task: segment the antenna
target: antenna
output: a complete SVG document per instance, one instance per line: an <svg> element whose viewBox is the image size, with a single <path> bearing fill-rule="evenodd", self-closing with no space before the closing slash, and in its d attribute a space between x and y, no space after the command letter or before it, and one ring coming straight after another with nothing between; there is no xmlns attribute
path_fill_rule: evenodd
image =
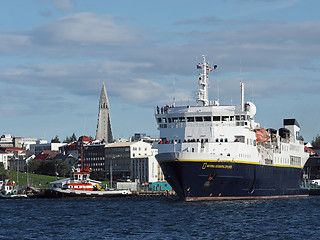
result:
<svg viewBox="0 0 320 240"><path fill-rule="evenodd" d="M203 106L208 106L209 103L208 98L208 79L207 70L211 71L210 70L210 67L209 67L207 62L206 61L205 55L202 55L203 61L203 62L198 64L197 67L197 68L202 70L200 74L199 75L198 83L200 87L199 91L198 89L197 100L198 102L202 102L203 104Z"/></svg>
<svg viewBox="0 0 320 240"><path fill-rule="evenodd" d="M241 111L244 111L244 83L240 82L241 92Z"/></svg>

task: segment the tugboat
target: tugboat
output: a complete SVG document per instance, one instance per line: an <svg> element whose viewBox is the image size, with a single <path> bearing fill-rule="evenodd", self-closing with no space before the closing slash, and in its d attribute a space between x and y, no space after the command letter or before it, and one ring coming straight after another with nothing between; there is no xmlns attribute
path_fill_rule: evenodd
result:
<svg viewBox="0 0 320 240"><path fill-rule="evenodd" d="M81 146L81 165L76 168L73 167L70 178L68 178L51 182L52 185L51 190L53 196L58 197L113 197L128 196L133 195L131 191L127 189L104 189L100 186L101 182L94 180L90 179L90 175L91 171L89 165L83 165L83 146Z"/></svg>
<svg viewBox="0 0 320 240"><path fill-rule="evenodd" d="M11 199L16 198L27 198L27 196L26 194L18 193L17 185L16 185L15 181L8 179L7 179L3 181L1 185L0 197L3 198Z"/></svg>
<svg viewBox="0 0 320 240"><path fill-rule="evenodd" d="M278 130L262 128L254 119L256 112L256 106L251 102L244 102L244 84L240 82L241 92L241 100L240 105L220 105L218 101L208 101L208 73L216 69L218 65L210 66L206 61L203 55L203 61L196 66L199 71L197 105L156 107L155 116L157 122L161 140L158 145L158 154L156 158L162 169L166 179L173 188L181 200L189 201L208 200L253 199L287 197L301 197L308 196L308 190L300 188L300 174L303 167L308 158L308 154L304 148L304 143L299 135L300 127L296 119L284 119L284 126Z"/></svg>

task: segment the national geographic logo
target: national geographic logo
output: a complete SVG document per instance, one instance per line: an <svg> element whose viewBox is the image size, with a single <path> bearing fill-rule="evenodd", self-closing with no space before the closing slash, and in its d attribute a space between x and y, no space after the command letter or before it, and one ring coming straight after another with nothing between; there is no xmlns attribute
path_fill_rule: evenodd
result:
<svg viewBox="0 0 320 240"><path fill-rule="evenodd" d="M232 165L228 165L214 164L203 163L202 169L210 168L214 168L227 169L232 169Z"/></svg>

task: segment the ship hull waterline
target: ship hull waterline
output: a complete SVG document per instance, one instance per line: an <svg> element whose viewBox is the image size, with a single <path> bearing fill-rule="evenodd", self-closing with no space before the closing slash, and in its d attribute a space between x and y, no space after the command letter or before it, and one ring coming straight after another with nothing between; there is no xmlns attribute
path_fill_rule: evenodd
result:
<svg viewBox="0 0 320 240"><path fill-rule="evenodd" d="M181 157L178 153L161 153L156 156L164 174L166 179L175 191L180 199L186 201L218 200L255 199L285 198L290 197L309 197L308 190L300 188L300 176L301 168L295 167L277 166L273 166L233 161L228 161L201 159L189 159Z"/></svg>

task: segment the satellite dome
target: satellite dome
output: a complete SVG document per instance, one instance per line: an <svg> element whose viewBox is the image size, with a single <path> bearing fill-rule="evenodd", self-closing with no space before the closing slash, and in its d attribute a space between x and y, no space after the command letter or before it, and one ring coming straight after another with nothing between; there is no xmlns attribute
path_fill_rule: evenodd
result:
<svg viewBox="0 0 320 240"><path fill-rule="evenodd" d="M255 116L256 112L256 106L251 102L246 102L245 105L245 111L247 111L249 116L251 117L249 118L253 118Z"/></svg>

